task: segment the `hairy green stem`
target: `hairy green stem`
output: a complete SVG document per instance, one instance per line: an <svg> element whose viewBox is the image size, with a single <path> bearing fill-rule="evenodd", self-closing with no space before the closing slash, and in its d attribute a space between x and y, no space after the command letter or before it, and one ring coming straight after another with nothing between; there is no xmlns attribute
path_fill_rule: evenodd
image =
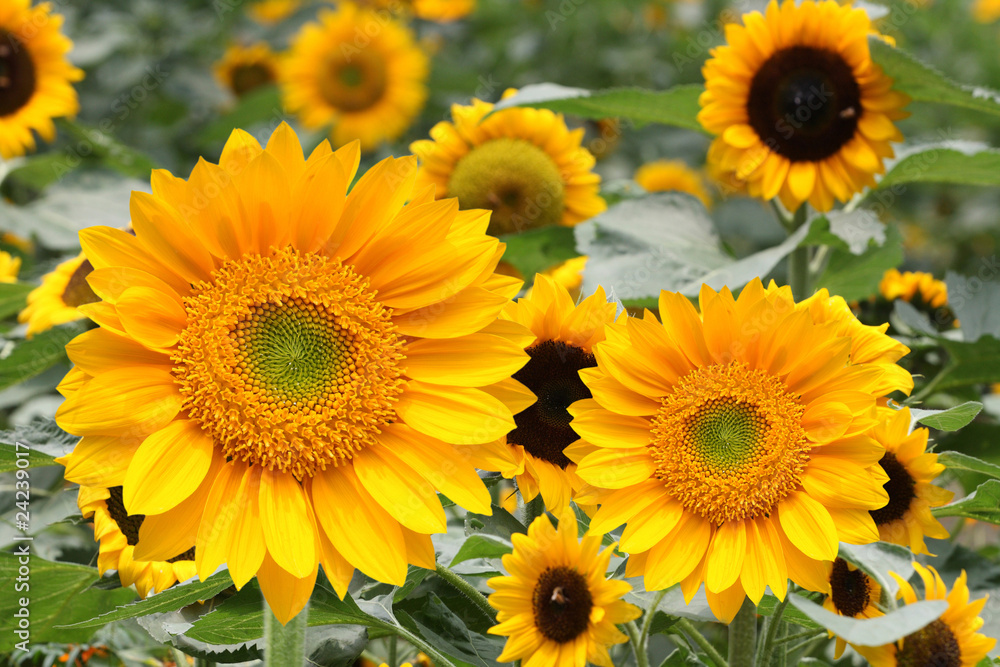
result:
<svg viewBox="0 0 1000 667"><path fill-rule="evenodd" d="M686 634L701 648L717 667L730 667L730 663L725 660L708 639L698 631L688 619L680 618L674 626Z"/></svg>
<svg viewBox="0 0 1000 667"><path fill-rule="evenodd" d="M398 636L392 636L388 643L388 663L389 667L397 667L398 663L397 655L398 643Z"/></svg>
<svg viewBox="0 0 1000 667"><path fill-rule="evenodd" d="M652 603L648 609L646 616L643 620L640 632L640 639L644 645L648 637L653 618L660 603L668 591L665 589L658 592L654 598Z"/></svg>
<svg viewBox="0 0 1000 667"><path fill-rule="evenodd" d="M733 620L729 625L729 635L728 660L730 667L753 667L754 661L757 629L756 606L748 598L744 598L743 604Z"/></svg>
<svg viewBox="0 0 1000 667"><path fill-rule="evenodd" d="M782 645L806 637L814 638L815 637L825 636L826 632L819 633L815 630L812 629L797 633L776 639L773 643L774 646Z"/></svg>
<svg viewBox="0 0 1000 667"><path fill-rule="evenodd" d="M789 601L789 594L786 594L785 598L777 605L768 622L766 634L764 636L761 648L758 652L758 658L757 665L761 667L767 667L770 662L772 652L774 647L774 643L781 621L783 613Z"/></svg>
<svg viewBox="0 0 1000 667"><path fill-rule="evenodd" d="M649 667L649 661L646 643L641 637L639 628L634 621L629 621L624 627L634 654L635 655L637 667Z"/></svg>
<svg viewBox="0 0 1000 667"><path fill-rule="evenodd" d="M489 603L488 599L477 589L459 575L439 563L436 568L436 574L455 588L474 604L488 617L491 622L496 623L496 611Z"/></svg>
<svg viewBox="0 0 1000 667"><path fill-rule="evenodd" d="M264 605L264 642L265 650L264 659L266 667L302 667L305 663L305 640L308 616L308 605L286 624L282 625L275 616L265 600Z"/></svg>

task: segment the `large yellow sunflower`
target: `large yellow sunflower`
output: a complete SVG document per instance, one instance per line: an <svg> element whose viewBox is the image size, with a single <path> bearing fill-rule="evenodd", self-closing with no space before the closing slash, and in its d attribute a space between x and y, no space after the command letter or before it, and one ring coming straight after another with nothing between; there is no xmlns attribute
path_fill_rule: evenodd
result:
<svg viewBox="0 0 1000 667"><path fill-rule="evenodd" d="M77 481L77 464L96 470L92 484L123 470L123 501L129 513L145 515L135 557L155 561L195 546L198 573L203 579L224 562L238 587L256 575L265 597L282 623L296 615L308 599L320 562L336 590L343 595L355 567L378 580L402 585L409 563L433 569L436 563L429 533L445 531L445 515L435 490L475 512L490 513L490 497L462 446L494 441L516 426L502 384L526 362L519 326L495 320L521 283L493 273L504 246L486 234L487 211L459 212L456 201L434 201L430 190L414 191L416 160L388 158L374 166L345 194L360 162L357 142L334 152L325 141L305 160L296 133L282 123L263 150L247 132L234 131L217 165L200 160L187 182L160 169L152 173L152 194L133 192L131 207L134 235L104 226L81 231L82 247L95 268L88 281L103 301L81 307L101 327L81 335L66 347L77 374L59 388L67 397L55 416L61 427L84 438L63 462L68 480Z"/></svg>
<svg viewBox="0 0 1000 667"><path fill-rule="evenodd" d="M887 300L903 299L908 302L913 302L919 299L922 303L933 308L947 306L947 285L943 281L935 279L932 274L924 272L906 272L902 273L897 269L893 268L886 271L879 285L879 292Z"/></svg>
<svg viewBox="0 0 1000 667"><path fill-rule="evenodd" d="M111 488L81 486L79 490L78 505L84 518L93 518L95 539L100 543L98 568L101 575L110 570L116 570L123 586L135 585L140 597L145 598L151 592L162 592L176 582L189 579L197 575L193 547L166 559L155 561L135 560L134 553L143 519L143 515L131 515L125 510L122 500L122 487L117 485Z"/></svg>
<svg viewBox="0 0 1000 667"><path fill-rule="evenodd" d="M648 163L638 167L633 179L644 189L648 192L686 192L696 197L707 207L712 207L712 199L705 185L703 177L696 171L687 166L684 162L677 160L660 160Z"/></svg>
<svg viewBox="0 0 1000 667"><path fill-rule="evenodd" d="M73 43L59 32L64 17L51 13L51 3L42 3L32 8L30 0L7 0L0 4L0 157L11 158L35 149L33 130L50 143L55 137L54 118L73 115L79 110L78 97L71 83L83 79L83 72L69 63L66 57Z"/></svg>
<svg viewBox="0 0 1000 667"><path fill-rule="evenodd" d="M503 565L509 576L491 578L488 583L496 592L489 596L490 604L497 609L499 624L490 628L488 633L509 637L499 662L521 660L524 667L555 665L562 667L584 667L587 662L604 667L613 667L606 647L627 641L627 637L614 626L639 618L641 611L620 598L632 589L627 582L607 578L606 574L613 546L599 552L602 536L592 534L578 540L578 524L573 510L567 507L560 513L558 531L545 514L539 517L528 527L528 533L513 535L514 552L503 556Z"/></svg>
<svg viewBox="0 0 1000 667"><path fill-rule="evenodd" d="M869 511L886 505L885 476L876 464L885 451L867 432L876 424L876 399L883 394L883 365L858 362L851 354L857 339L837 322L816 319L810 308L796 308L789 287L767 289L756 279L735 300L728 289L701 288L699 313L685 296L663 291L658 302L662 325L651 312L606 326L606 340L593 347L598 369L582 374L594 397L571 405L572 428L598 449L577 460L577 475L594 486L607 489L590 529L600 534L626 523L620 547L630 554L629 574L644 574L646 590L658 590L679 582L689 600L705 581L709 604L719 618L729 622L747 597L758 603L766 586L783 599L789 578L810 589L824 590L825 563L837 557L839 541L870 544L879 538Z"/></svg>
<svg viewBox="0 0 1000 667"><path fill-rule="evenodd" d="M697 118L708 131L718 136L712 149L722 169L747 182L749 194L766 199L777 197L792 211L807 200L820 211L830 210L835 200L846 201L866 186L875 186L874 174L884 172L884 159L894 156L890 143L903 139L893 121L907 116L902 110L910 98L892 88L892 82L870 58L868 40L871 24L865 10L829 0L784 1L781 5L771 0L764 16L755 11L744 15L744 25L726 25L726 45L711 50L712 57L703 68L707 88L700 98L702 109Z"/></svg>
<svg viewBox="0 0 1000 667"><path fill-rule="evenodd" d="M881 598L882 590L878 583L864 572L840 557L828 564L828 595L823 604L824 608L831 612L850 618L867 619L885 615L877 606ZM841 657L846 647L846 642L837 636L834 656L836 660Z"/></svg>
<svg viewBox="0 0 1000 667"><path fill-rule="evenodd" d="M909 547L914 553L929 554L924 541L924 536L941 539L949 538L948 530L931 514L931 508L941 506L951 501L954 493L931 484L946 468L937 461L938 455L927 451L929 429L918 428L910 432L911 417L909 408L897 410L882 407L879 411L880 421L871 434L886 450L879 463L889 479L884 486L890 501L883 507L870 512L878 528L881 540Z"/></svg>
<svg viewBox="0 0 1000 667"><path fill-rule="evenodd" d="M508 477L516 477L518 488L526 502L541 493L548 511L559 512L584 485L574 472L576 467L563 451L578 441L579 437L570 425L571 417L567 409L575 401L592 396L581 377L597 366L593 353L593 346L604 339L604 325L615 320L617 305L608 302L602 288L576 306L567 290L549 277L538 273L529 296L506 305L501 318L522 325L529 331L523 342L530 361L515 373L510 383L512 390L527 397L535 396L538 400L514 415L516 428L497 442L477 448L484 456L478 467L489 470L498 470Z"/></svg>
<svg viewBox="0 0 1000 667"><path fill-rule="evenodd" d="M413 142L410 149L422 160L417 184L434 184L438 198L457 197L463 209L482 208L493 210L490 233L503 234L555 224L572 226L605 210L606 204L599 194L600 177L592 171L596 160L582 144L584 128L569 131L562 116L545 109L511 108L486 117L493 109L493 105L474 98L470 106L452 105L452 121L438 122L430 132L431 139ZM516 90L506 90L504 97L512 96Z"/></svg>
<svg viewBox="0 0 1000 667"><path fill-rule="evenodd" d="M332 125L332 140L337 147L358 138L364 150L371 150L386 140L394 140L403 134L424 106L427 96L426 80L429 74L429 58L416 44L411 29L385 14L347 2L334 11L320 11L319 22L305 25L292 43L290 53L282 66L280 80L286 109L298 115L304 126L311 128Z"/></svg>
<svg viewBox="0 0 1000 667"><path fill-rule="evenodd" d="M76 257L62 262L51 272L43 277L41 285L29 293L26 306L19 314L17 321L28 324L26 336L30 338L34 335L50 329L55 326L84 318L85 314L77 309L81 306L101 300L90 287L86 277L93 271L93 267L82 253Z"/></svg>
<svg viewBox="0 0 1000 667"><path fill-rule="evenodd" d="M236 96L240 97L260 87L275 83L278 77L278 64L277 57L266 42L259 42L251 45L234 44L227 49L220 61L215 64L214 71L217 79Z"/></svg>
<svg viewBox="0 0 1000 667"><path fill-rule="evenodd" d="M988 596L970 603L965 571L957 578L950 594L936 569L915 563L914 567L922 579L927 600L947 600L950 606L939 619L896 642L878 647L854 647L874 667L908 667L912 665L942 667L974 667L996 645L996 640L975 632L985 624L980 616ZM908 605L919 601L910 583L894 573L889 573L901 584L897 596L903 598Z"/></svg>

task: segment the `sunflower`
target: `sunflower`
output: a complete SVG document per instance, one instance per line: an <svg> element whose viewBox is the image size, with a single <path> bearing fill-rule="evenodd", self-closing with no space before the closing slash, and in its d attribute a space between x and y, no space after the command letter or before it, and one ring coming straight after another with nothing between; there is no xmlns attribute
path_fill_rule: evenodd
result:
<svg viewBox="0 0 1000 667"><path fill-rule="evenodd" d="M884 486L890 501L883 507L870 512L878 528L881 540L910 547L914 553L929 554L924 541L924 536L941 539L948 539L949 533L931 513L930 509L950 502L955 494L930 483L946 469L944 465L937 462L938 455L927 451L929 429L919 428L910 432L911 415L908 407L898 410L883 408L879 409L880 421L871 434L886 450L879 463L889 479Z"/></svg>
<svg viewBox="0 0 1000 667"><path fill-rule="evenodd" d="M881 598L882 590L878 583L864 572L846 561L838 557L828 565L827 579L829 584L828 595L822 606L829 611L843 616L860 619L868 619L885 615L877 606ZM837 636L834 658L839 659L842 655L847 643Z"/></svg>
<svg viewBox="0 0 1000 667"><path fill-rule="evenodd" d="M250 17L257 22L263 25L272 25L281 21L290 16L302 6L302 0L258 0L247 6L247 11Z"/></svg>
<svg viewBox="0 0 1000 667"><path fill-rule="evenodd" d="M265 42L259 42L249 46L233 45L229 47L214 69L217 79L236 96L241 97L253 90L276 82L278 75L278 64L276 55Z"/></svg>
<svg viewBox="0 0 1000 667"><path fill-rule="evenodd" d="M73 43L59 32L64 17L51 13L51 4L45 2L32 8L30 0L8 0L0 5L0 157L8 159L34 150L36 144L32 129L50 143L55 137L54 118L73 115L79 110L78 97L71 83L83 79L83 72L69 63L66 57Z"/></svg>
<svg viewBox="0 0 1000 667"><path fill-rule="evenodd" d="M563 451L578 441L579 437L570 424L571 417L567 409L575 401L592 396L581 377L596 366L593 350L594 345L604 339L604 325L615 320L617 305L608 302L602 288L576 306L568 291L549 277L537 274L530 295L506 305L501 318L524 326L529 332L522 343L531 360L513 375L510 386L518 394L537 397L537 401L514 415L515 429L497 442L476 448L483 455L478 467L487 470L498 470L507 478L515 477L524 502L529 502L541 493L548 511L559 512L584 485L574 472L576 467Z"/></svg>
<svg viewBox="0 0 1000 667"><path fill-rule="evenodd" d="M137 560L133 554L144 519L143 515L131 515L125 510L122 499L122 486L115 486L110 488L87 486L81 486L79 490L78 505L84 518L93 518L95 538L100 544L98 568L101 575L110 570L116 570L123 586L130 586L134 584L141 598L146 598L150 592L162 592L178 581L184 581L197 575L193 548L180 552L167 559L153 561Z"/></svg>
<svg viewBox="0 0 1000 667"><path fill-rule="evenodd" d="M885 451L867 432L876 424L876 401L884 388L882 364L858 362L852 355L855 332L836 321L817 318L811 308L796 308L789 287L765 289L758 278L746 286L736 300L726 288L718 293L703 285L699 298L700 314L684 295L662 291L659 300L660 323L651 312L606 326L606 339L593 347L598 367L581 375L594 396L571 405L572 428L597 449L578 458L579 445L566 453L579 464L575 474L591 485L606 490L590 528L599 535L626 523L620 547L630 554L627 576L644 574L646 590L659 590L679 582L689 601L704 581L710 606L720 619L731 621L747 595L756 604L768 585L776 596L784 599L788 578L811 590L825 590L826 564L838 555L838 542L873 543L879 536L869 511L886 505L885 476L876 464Z"/></svg>
<svg viewBox="0 0 1000 667"><path fill-rule="evenodd" d="M835 200L846 201L866 186L875 186L874 174L884 172L884 159L894 157L890 142L903 140L893 121L907 116L902 110L910 98L892 89L892 82L870 58L868 41L871 24L865 10L829 0L778 3L771 0L764 15L754 12L744 15L744 25L726 25L726 45L711 50L712 57L703 68L706 83L698 119L716 138L714 145L721 167L747 183L749 194L766 199L777 197L792 211L808 200L817 210L828 211Z"/></svg>
<svg viewBox="0 0 1000 667"><path fill-rule="evenodd" d="M581 256L569 259L545 270L544 275L551 277L558 285L566 289L575 303L579 296L583 280L583 273L588 257L586 256Z"/></svg>
<svg viewBox="0 0 1000 667"><path fill-rule="evenodd" d="M492 273L505 247L486 233L488 211L459 212L456 201L434 201L430 190L415 192L416 159L387 159L374 166L345 194L358 169L360 149L355 142L334 153L325 141L305 160L296 133L282 123L264 149L244 131L233 132L217 165L200 160L187 182L160 169L152 173L152 194L134 192L131 203L133 235L104 226L81 231L82 247L95 268L88 281L103 301L82 307L101 327L80 335L66 347L76 375L59 386L66 398L55 416L62 429L84 437L63 463L68 480L77 482L79 466L95 471L90 484L120 483L127 511L145 515L135 557L154 561L196 546L197 573L203 579L224 562L239 588L256 575L268 604L283 623L297 614L309 598L320 562L337 592L343 595L356 567L379 581L402 585L409 564L436 567L429 533L444 532L446 520L436 490L474 512L490 514L490 496L462 445L495 441L516 426L504 382L527 361L520 326L495 320L521 283Z"/></svg>
<svg viewBox="0 0 1000 667"><path fill-rule="evenodd" d="M606 204L599 194L600 177L592 171L596 160L581 144L585 131L582 127L570 132L562 116L542 109L518 108L505 109L486 118L493 110L492 105L474 98L470 106L452 105L452 121L438 122L430 132L431 139L413 142L410 148L422 161L417 184L433 184L438 197L458 197L462 209L483 208L492 210L490 233L496 235L556 224L572 226L605 210ZM505 99L517 92L510 88L504 94Z"/></svg>
<svg viewBox="0 0 1000 667"><path fill-rule="evenodd" d="M477 4L477 0L367 0L371 4L382 8L395 10L402 9L411 13L419 19L436 22L451 22L466 17L475 11Z"/></svg>
<svg viewBox="0 0 1000 667"><path fill-rule="evenodd" d="M664 192L671 191L684 192L692 195L699 199L707 207L712 207L711 197L700 174L679 160L659 160L641 166L635 173L634 180L644 189L648 192Z"/></svg>
<svg viewBox="0 0 1000 667"><path fill-rule="evenodd" d="M0 283L13 283L17 282L17 278L21 265L21 258L4 251L0 251Z"/></svg>
<svg viewBox="0 0 1000 667"><path fill-rule="evenodd" d="M902 273L894 268L886 271L879 285L879 292L887 300L892 301L898 298L908 302L919 301L933 308L947 306L947 286L943 281L935 279L932 274L924 272L909 272Z"/></svg>
<svg viewBox="0 0 1000 667"><path fill-rule="evenodd" d="M567 506L560 513L558 531L546 515L539 516L529 527L527 535L518 533L513 536L513 552L503 556L502 563L510 576L494 577L487 582L496 592L489 596L490 604L498 610L498 625L491 627L488 633L509 637L498 662L510 662L520 659L525 667L556 665L563 667L583 667L588 662L605 667L613 667L606 647L628 640L615 626L638 618L642 611L620 599L632 589L627 582L605 578L613 546L599 552L602 536L591 535L578 539L578 524L573 510Z"/></svg>
<svg viewBox="0 0 1000 667"><path fill-rule="evenodd" d="M90 287L86 277L93 271L93 267L82 253L74 258L62 262L51 272L43 277L41 285L28 294L27 305L19 314L18 321L27 324L27 337L46 331L55 326L87 317L78 307L101 300Z"/></svg>
<svg viewBox="0 0 1000 667"><path fill-rule="evenodd" d="M972 7L972 15L976 21L985 24L994 22L1000 19L1000 0L975 0Z"/></svg>
<svg viewBox="0 0 1000 667"><path fill-rule="evenodd" d="M973 667L995 646L996 640L975 632L985 624L980 616L988 596L971 603L964 569L949 594L941 577L933 567L925 567L915 562L914 567L922 579L927 600L948 600L949 606L942 616L921 629L896 642L878 647L856 647L857 651L874 667L903 667L911 665L932 665L936 667ZM894 573L889 573L901 584L897 597L903 598L907 604L913 604L919 600L910 583Z"/></svg>
<svg viewBox="0 0 1000 667"><path fill-rule="evenodd" d="M323 10L319 16L319 22L305 25L292 43L291 50L281 69L280 81L286 110L297 114L306 128L316 128L333 124L332 139L339 146L355 139L361 140L362 149L371 150L386 140L393 140L402 135L422 109L427 97L426 81L429 74L429 59L417 45L409 28L383 13L347 2L339 5L337 11Z"/></svg>

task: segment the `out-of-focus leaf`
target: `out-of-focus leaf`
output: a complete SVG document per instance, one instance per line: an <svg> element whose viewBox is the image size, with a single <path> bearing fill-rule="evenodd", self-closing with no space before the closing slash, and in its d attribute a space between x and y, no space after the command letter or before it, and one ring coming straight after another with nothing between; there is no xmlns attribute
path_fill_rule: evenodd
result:
<svg viewBox="0 0 1000 667"><path fill-rule="evenodd" d="M943 431L956 431L967 425L979 414L983 407L981 403L973 401L969 401L945 410L929 410L914 408L910 408L912 423L918 423Z"/></svg>
<svg viewBox="0 0 1000 667"><path fill-rule="evenodd" d="M879 646L894 642L922 628L935 620L948 609L948 602L944 600L928 600L906 605L883 616L870 619L858 619L842 616L828 611L821 606L798 595L791 595L791 604L814 621L850 643L862 646Z"/></svg>
<svg viewBox="0 0 1000 667"><path fill-rule="evenodd" d="M280 93L276 86L266 86L250 92L240 99L233 109L215 119L203 128L196 136L196 141L200 144L225 141L236 128L248 128L268 121L276 126L284 117Z"/></svg>
<svg viewBox="0 0 1000 667"><path fill-rule="evenodd" d="M852 545L845 543L841 543L839 549L839 556L863 570L875 579L890 595L894 596L899 587L895 579L889 576L889 572L894 572L905 579L909 578L913 571L913 555L906 547L882 542L865 545Z"/></svg>
<svg viewBox="0 0 1000 667"><path fill-rule="evenodd" d="M157 166L149 157L137 150L119 141L109 133L65 119L60 119L59 124L78 140L74 144L74 153L64 160L68 172L76 162L83 157L92 156L106 166L125 176L148 180L151 172Z"/></svg>
<svg viewBox="0 0 1000 667"><path fill-rule="evenodd" d="M961 324L962 339L968 343L975 343L986 334L1000 339L1000 284L995 281L981 279L977 277L969 278L953 272L947 272L945 280L948 292L948 304Z"/></svg>
<svg viewBox="0 0 1000 667"><path fill-rule="evenodd" d="M936 517L958 516L996 524L1000 524L1000 480L991 479L979 485L977 489L964 498L942 507L932 508L931 512Z"/></svg>
<svg viewBox="0 0 1000 667"><path fill-rule="evenodd" d="M942 339L941 344L950 356L947 365L948 372L938 385L939 390L973 384L1000 382L1000 340L990 335L985 335L973 343Z"/></svg>
<svg viewBox="0 0 1000 667"><path fill-rule="evenodd" d="M887 226L885 242L880 245L874 240L870 242L868 250L859 255L843 250L833 250L826 269L818 281L817 287L825 287L833 294L838 295L849 301L864 299L876 292L878 284L887 269L898 266L903 256L901 235L895 226Z"/></svg>
<svg viewBox="0 0 1000 667"><path fill-rule="evenodd" d="M969 185L992 186L1000 185L1000 151L979 143L955 141L928 145L910 147L901 151L898 159L889 166L885 175L879 180L877 190L883 190L902 184L916 182L951 183Z"/></svg>
<svg viewBox="0 0 1000 667"><path fill-rule="evenodd" d="M960 452L947 451L938 454L938 463L945 465L948 469L960 470L985 474L1000 480L1000 465L984 461Z"/></svg>
<svg viewBox="0 0 1000 667"><path fill-rule="evenodd" d="M38 334L31 339L8 340L0 353L0 388L4 388L24 381L41 373L65 358L65 345L85 329L78 322L56 327Z"/></svg>
<svg viewBox="0 0 1000 667"><path fill-rule="evenodd" d="M551 226L516 234L504 235L501 239L507 246L502 259L514 266L522 275L527 283L533 281L535 274L543 272L564 261L578 256L573 229L569 227L557 226Z"/></svg>
<svg viewBox="0 0 1000 667"><path fill-rule="evenodd" d="M5 318L18 312L24 308L26 304L28 294L38 286L27 283L0 283L0 318Z"/></svg>
<svg viewBox="0 0 1000 667"><path fill-rule="evenodd" d="M810 228L806 238L802 240L801 245L830 245L855 255L863 254L873 241L876 245L882 245L886 239L886 227L871 210L858 208L851 212L833 211L815 217L810 223Z"/></svg>

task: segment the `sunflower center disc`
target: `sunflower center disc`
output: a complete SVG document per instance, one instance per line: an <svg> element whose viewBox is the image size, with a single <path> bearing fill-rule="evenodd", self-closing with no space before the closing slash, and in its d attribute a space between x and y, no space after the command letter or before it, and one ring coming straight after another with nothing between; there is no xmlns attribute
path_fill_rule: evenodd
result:
<svg viewBox="0 0 1000 667"><path fill-rule="evenodd" d="M331 106L346 112L355 112L370 108L382 99L387 88L388 74L384 59L370 49L364 49L348 55L332 53L319 77L320 94Z"/></svg>
<svg viewBox="0 0 1000 667"><path fill-rule="evenodd" d="M262 64L248 64L236 67L232 73L232 86L234 93L238 96L242 96L255 89L274 81L274 73L272 69Z"/></svg>
<svg viewBox="0 0 1000 667"><path fill-rule="evenodd" d="M13 34L0 29L0 116L10 115L26 105L34 93L36 85L35 67L30 55L24 45Z"/></svg>
<svg viewBox="0 0 1000 667"><path fill-rule="evenodd" d="M903 518L915 497L915 481L903 464L899 462L895 455L886 451L879 463L890 479L883 486L889 497L887 505L879 509L870 511L871 516L877 525L881 526Z"/></svg>
<svg viewBox="0 0 1000 667"><path fill-rule="evenodd" d="M533 608L536 626L543 636L558 643L570 642L588 629L593 602L585 577L574 569L562 566L547 569L540 575L533 593Z"/></svg>
<svg viewBox="0 0 1000 667"><path fill-rule="evenodd" d="M661 408L653 420L649 447L657 468L656 474L673 497L679 499L686 509L716 523L769 515L775 505L799 486L799 475L808 462L809 444L801 422L805 409L779 379L761 370L751 370L743 362L699 368L678 381L672 394L663 398Z"/></svg>
<svg viewBox="0 0 1000 667"><path fill-rule="evenodd" d="M859 569L852 570L843 559L837 558L833 565L830 580L833 604L842 615L855 617L862 613L868 606L870 602L870 590L868 576Z"/></svg>
<svg viewBox="0 0 1000 667"><path fill-rule="evenodd" d="M914 633L905 637L902 641L902 647L897 649L896 658L897 667L960 667L962 663L961 648L951 628L943 621L938 619Z"/></svg>
<svg viewBox="0 0 1000 667"><path fill-rule="evenodd" d="M761 67L752 79L747 108L750 124L759 136L771 149L792 161L820 161L835 154L853 137L862 111L860 88L850 67L838 53L817 48L797 46L776 51Z"/></svg>
<svg viewBox="0 0 1000 667"><path fill-rule="evenodd" d="M539 398L533 405L514 416L516 427L508 436L508 441L521 446L532 455L565 469L571 462L563 453L564 448L580 438L570 426L572 418L567 409L575 401L593 397L591 393L579 376L579 370L596 366L596 361L593 355L578 347L559 341L544 341L527 349L530 359L513 377L531 390Z"/></svg>
<svg viewBox="0 0 1000 667"><path fill-rule="evenodd" d="M94 293L86 279L89 274L94 270L90 260L84 260L71 275L63 292L62 297L63 303L71 307L78 307L85 304L97 302L101 299Z"/></svg>
<svg viewBox="0 0 1000 667"><path fill-rule="evenodd" d="M494 235L518 232L559 223L562 217L564 205L564 186L559 167L544 150L523 139L499 138L475 147L457 163L448 185L449 196L458 198L463 209L487 209L492 211L488 233Z"/></svg>
<svg viewBox="0 0 1000 667"><path fill-rule="evenodd" d="M173 360L188 414L202 423L229 457L293 473L298 479L344 462L364 446L373 444L380 427L395 418L394 404L403 388L399 367L403 342L397 336L389 313L375 298L366 281L337 260L313 255L301 255L289 247L266 257L250 256L228 262L215 271L212 282L200 283L184 303L189 317Z"/></svg>
<svg viewBox="0 0 1000 667"><path fill-rule="evenodd" d="M123 498L123 490L121 486L108 488L110 496L105 501L108 513L126 539L128 545L134 546L138 543L139 531L146 515L129 515L124 507ZM184 560L194 560L195 547L192 547L186 551L165 561L171 563Z"/></svg>

